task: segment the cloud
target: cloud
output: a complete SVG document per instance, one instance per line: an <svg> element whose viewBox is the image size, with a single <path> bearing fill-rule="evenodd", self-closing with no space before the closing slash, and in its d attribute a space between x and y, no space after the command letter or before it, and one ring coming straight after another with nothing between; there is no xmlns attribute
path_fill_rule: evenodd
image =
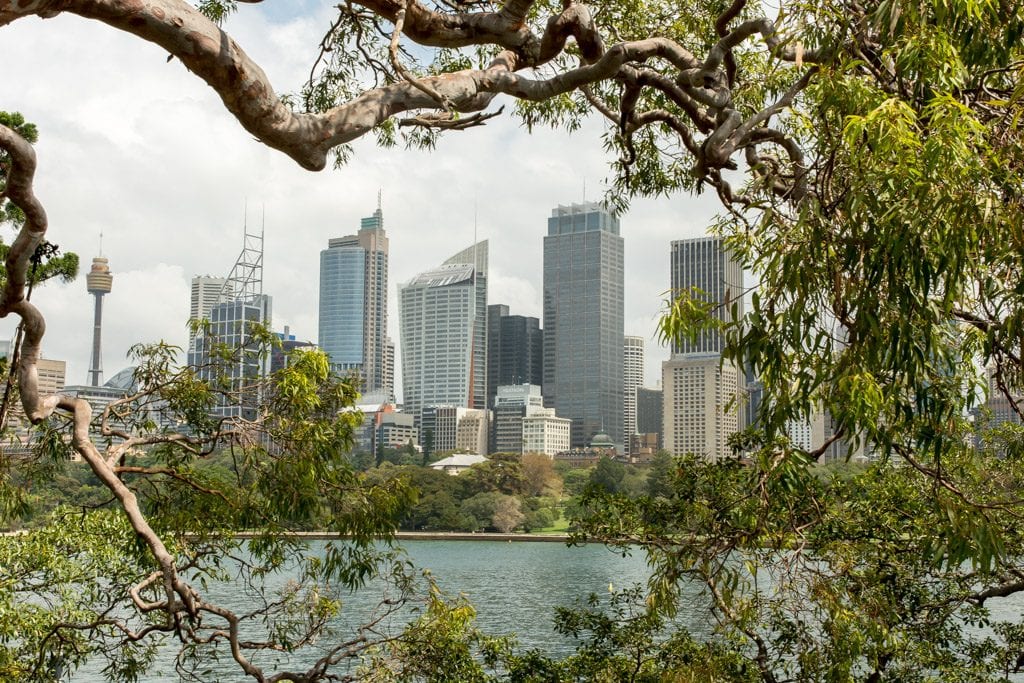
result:
<svg viewBox="0 0 1024 683"><path fill-rule="evenodd" d="M161 338L183 344L189 281L194 274L226 275L242 247L242 225L265 226L264 291L274 296L275 328L287 324L297 337L316 340L318 259L329 238L352 233L375 208L379 189L391 248L390 337L398 341L395 286L472 242L474 232L491 241L491 303L508 303L515 313L540 317L543 238L551 208L585 198L598 200L608 165L599 141L601 123L592 120L574 135L542 129L529 136L508 114L484 127L445 137L434 152L377 149L370 140L357 141L355 161L339 171L307 173L285 156L254 141L226 111L213 91L159 48L96 22L62 16L48 20L23 19L0 29L0 82L4 82L4 109L20 111L39 125L37 192L50 213L50 240L82 256L83 274L101 246L115 275L113 292L105 299L104 366L108 377L123 366L126 351L133 343ZM652 340L655 317L668 284L669 240L702 235L715 206L713 200L676 197L636 203L622 221L626 258L626 332ZM286 2L244 7L228 21L227 30L262 65L280 92L297 91L308 72L316 46L329 21L331 8ZM48 285L35 295L49 322L44 354L67 360L69 382L83 382L88 365L92 326L92 303L82 278L70 285ZM647 384L653 384L666 351L648 342ZM0 337L12 335L14 322L0 320Z"/></svg>

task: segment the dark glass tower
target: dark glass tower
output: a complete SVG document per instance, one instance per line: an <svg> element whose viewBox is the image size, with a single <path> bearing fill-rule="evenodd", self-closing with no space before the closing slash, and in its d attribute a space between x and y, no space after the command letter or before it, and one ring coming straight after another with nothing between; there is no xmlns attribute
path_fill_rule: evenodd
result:
<svg viewBox="0 0 1024 683"><path fill-rule="evenodd" d="M624 248L619 222L603 205L593 202L556 207L548 221L548 233L544 240L544 320L543 389L546 406L555 408L559 417L572 419L571 443L574 448L587 445L596 433L604 431L621 450L623 443Z"/></svg>
<svg viewBox="0 0 1024 683"><path fill-rule="evenodd" d="M494 401L498 386L530 384L541 386L543 382L543 335L538 318L509 314L509 307L502 304L488 305L488 354L487 358L488 378L488 407L494 407Z"/></svg>

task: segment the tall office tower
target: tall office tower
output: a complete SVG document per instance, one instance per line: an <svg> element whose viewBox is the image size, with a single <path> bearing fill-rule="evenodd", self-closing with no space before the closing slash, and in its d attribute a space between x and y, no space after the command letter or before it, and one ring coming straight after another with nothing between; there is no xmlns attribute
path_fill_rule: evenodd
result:
<svg viewBox="0 0 1024 683"><path fill-rule="evenodd" d="M548 221L548 233L544 239L543 330L543 390L546 406L555 408L559 416L572 420L572 447L586 447L598 432L605 431L621 450L624 443L623 430L624 250L619 221L600 204L593 202L556 207Z"/></svg>
<svg viewBox="0 0 1024 683"><path fill-rule="evenodd" d="M328 240L328 248L320 252L319 345L328 355L334 368L340 372L355 371L363 378L363 391L368 392L393 389L393 385L386 383L388 258L388 241L383 226L382 210L379 205L374 214L362 219L358 234Z"/></svg>
<svg viewBox="0 0 1024 683"><path fill-rule="evenodd" d="M488 321L488 344L487 367L488 405L494 407L497 387L510 385L533 384L539 387L543 380L543 335L538 318L509 314L508 305L494 304L487 307Z"/></svg>
<svg viewBox="0 0 1024 683"><path fill-rule="evenodd" d="M700 238L672 241L670 263L671 290L674 296L694 288L701 290L696 294L700 299L715 305L713 315L721 321L731 321L731 307L736 305L738 317L743 315L743 281L742 268L726 248L721 237L710 236ZM671 351L673 355L686 354L720 354L723 349L723 341L718 331L708 329L700 332L695 341L683 340L681 344L673 342Z"/></svg>
<svg viewBox="0 0 1024 683"><path fill-rule="evenodd" d="M633 435L637 433L637 389L643 386L644 374L644 338L637 336L625 336L623 351L623 407L624 417L623 424L626 452L630 452L629 444Z"/></svg>
<svg viewBox="0 0 1024 683"><path fill-rule="evenodd" d="M664 448L674 454L692 453L714 461L731 455L726 439L741 428L742 394L745 382L742 369L721 359L724 342L717 330L702 330L694 341L684 340L673 341L671 358L662 364ZM743 313L743 284L742 269L717 236L674 241L671 245L671 290L676 294L696 290L695 295L714 306L713 315L721 320L731 320L734 306L738 317Z"/></svg>
<svg viewBox="0 0 1024 683"><path fill-rule="evenodd" d="M101 336L102 328L102 302L103 296L112 291L112 275L110 271L107 257L94 257L91 269L87 276L87 291L95 297L94 315L94 323L91 361L88 373L88 384L92 386L100 386L102 379Z"/></svg>
<svg viewBox="0 0 1024 683"><path fill-rule="evenodd" d="M259 383L268 371L268 359L262 358L253 344L251 326L255 324L270 327L272 317L272 299L262 291L263 231L250 233L246 225L244 229L243 248L223 286L217 303L211 306L209 314L210 326L208 332L197 336L189 352L189 364L197 368L200 377L217 385L226 385L227 392L212 409L212 414L219 417L233 417L254 418L261 398ZM209 352L213 344L223 344L236 351L231 360L212 358Z"/></svg>
<svg viewBox="0 0 1024 683"><path fill-rule="evenodd" d="M418 416L427 406L450 406L486 409L486 270L480 270L479 266L486 268L487 241L483 241L457 255L461 261L450 259L443 265L420 274L398 288L400 331L405 411Z"/></svg>

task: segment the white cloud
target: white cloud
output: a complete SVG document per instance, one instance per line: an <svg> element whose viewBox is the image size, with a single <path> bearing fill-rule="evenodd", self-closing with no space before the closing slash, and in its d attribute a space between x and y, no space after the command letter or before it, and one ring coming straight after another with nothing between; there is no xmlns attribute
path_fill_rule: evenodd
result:
<svg viewBox="0 0 1024 683"><path fill-rule="evenodd" d="M298 338L316 339L318 255L330 237L351 233L375 207L377 191L382 188L385 222L391 246L391 337L398 341L395 286L472 242L475 221L480 238L491 239L491 303L508 303L515 313L540 317L542 241L551 207L583 199L598 199L601 179L608 175L596 121L574 135L544 130L530 136L508 115L484 127L443 138L435 152L376 149L369 139L356 143L356 159L344 169L313 174L302 170L288 158L255 142L228 114L212 90L159 48L95 22L64 16L49 20L21 20L0 29L0 80L5 86L0 109L20 111L40 126L38 190L52 221L48 238L82 257L83 277L71 285L48 285L35 295L50 324L43 352L68 361L69 382L84 381L91 343L92 301L85 290L84 273L99 248L99 232L115 278L106 302L103 346L106 377L122 367L130 344L162 338L183 344L189 280L195 274L226 274L241 248L243 221L254 227L266 218L264 289L274 297L275 327L287 324ZM621 222L626 254L626 333L648 338L648 384L655 383L659 361L668 354L653 343L654 320L668 283L668 241L702 234L715 206L714 199L676 198L637 202ZM284 2L265 7L244 5L225 27L265 69L280 92L297 90L305 77L331 9ZM12 334L14 323L0 320L0 337Z"/></svg>

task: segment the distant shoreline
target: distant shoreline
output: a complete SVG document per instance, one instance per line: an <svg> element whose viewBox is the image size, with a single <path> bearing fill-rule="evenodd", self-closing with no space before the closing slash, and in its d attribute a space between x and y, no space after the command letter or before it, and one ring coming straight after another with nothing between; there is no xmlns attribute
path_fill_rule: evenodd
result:
<svg viewBox="0 0 1024 683"><path fill-rule="evenodd" d="M393 536L396 540L407 541L488 541L511 542L554 542L567 543L569 535L561 534L498 533L481 532L471 533L467 532L397 531ZM288 535L315 540L332 540L343 539L346 535L324 531L312 531L308 532L292 532ZM236 535L241 538L252 538L254 534L247 532L241 532Z"/></svg>
<svg viewBox="0 0 1024 683"><path fill-rule="evenodd" d="M396 540L407 541L475 541L520 542L549 542L567 543L570 536L563 534L499 533L480 532L476 533L458 532L434 532L398 531L393 536ZM312 540L338 540L346 538L346 535L327 531L294 531L284 535ZM1 531L0 536L15 536L29 532L29 530ZM258 534L251 532L237 532L234 536L244 539L250 539Z"/></svg>

